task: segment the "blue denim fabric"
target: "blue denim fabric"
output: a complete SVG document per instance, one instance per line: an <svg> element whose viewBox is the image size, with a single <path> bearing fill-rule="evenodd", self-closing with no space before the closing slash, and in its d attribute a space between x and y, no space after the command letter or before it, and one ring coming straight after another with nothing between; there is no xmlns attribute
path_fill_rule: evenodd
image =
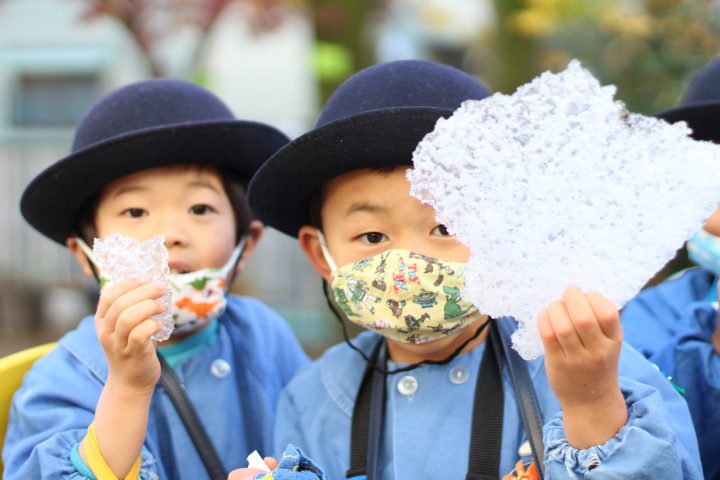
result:
<svg viewBox="0 0 720 480"><path fill-rule="evenodd" d="M261 480L323 480L326 478L321 468L305 455L302 450L293 445L287 445L276 469L270 473L260 474L254 478Z"/></svg>
<svg viewBox="0 0 720 480"><path fill-rule="evenodd" d="M720 474L720 384L720 357L711 342L711 336L716 327L717 317L717 305L709 302L716 280L712 272L699 268L693 268L657 286L645 290L626 305L621 315L626 341L636 347L683 389L696 429L705 478L717 478Z"/></svg>
<svg viewBox="0 0 720 480"><path fill-rule="evenodd" d="M231 296L226 312L219 318L220 328L216 340L178 366L175 370L228 470L245 465L247 452L255 450L270 452L275 409L281 391L299 367L307 362L307 358L288 327L278 315L257 300ZM37 362L14 397L8 431L3 451L4 479L84 479L71 460L72 450L83 437L94 416L94 409L107 376L107 364L96 335L92 318L86 318L77 329L62 338L56 349ZM146 440L142 453L141 479L206 479L207 473L183 425L164 391L157 389L152 401ZM250 445L245 435L246 420L255 422L261 444ZM213 363L220 359L226 361L233 371L226 375L213 374ZM240 405L249 405L253 411L244 416ZM235 376L241 368L247 375Z"/></svg>
<svg viewBox="0 0 720 480"><path fill-rule="evenodd" d="M629 420L617 436L597 448L580 451L567 444L562 430L559 404L548 383L542 358L527 363L545 422L545 463L549 479L594 478L598 475L588 474L588 460L597 457L599 472L652 472L652 477L634 477L626 475L621 478L702 479L696 438L686 403L657 369L632 348L625 344L620 359L621 384L628 407ZM484 348L481 344L472 351L459 356L446 365L424 365L413 371L389 376L387 388L386 418L380 463L382 479L463 479L467 470L472 410L475 385ZM280 399L275 433L276 451L289 443L300 446L334 480L343 479L348 468L352 409L365 363L358 354L342 343L331 349L319 360L300 371L287 387ZM499 477L511 472L519 459L529 462L530 456L522 457L519 452L526 439L507 371L502 371L505 400ZM365 332L353 341L367 353L377 339L377 334ZM418 386L412 395L404 395L398 385L405 374L414 377ZM467 382L452 382L450 372L458 368L467 369ZM655 465L675 465L674 469L656 470Z"/></svg>

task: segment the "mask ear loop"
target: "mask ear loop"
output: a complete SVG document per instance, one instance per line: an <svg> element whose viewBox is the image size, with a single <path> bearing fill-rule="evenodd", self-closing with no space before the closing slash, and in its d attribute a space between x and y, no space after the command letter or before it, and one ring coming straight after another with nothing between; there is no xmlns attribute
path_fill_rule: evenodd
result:
<svg viewBox="0 0 720 480"><path fill-rule="evenodd" d="M334 272L337 270L337 266L331 256L328 248L326 240L323 233L318 229L318 238L322 253L326 261L332 272Z"/></svg>
<svg viewBox="0 0 720 480"><path fill-rule="evenodd" d="M98 283L100 283L99 268L97 265L98 263L95 257L93 252L84 240L80 237L75 237L75 239L81 249L87 260L91 271L94 277Z"/></svg>
<svg viewBox="0 0 720 480"><path fill-rule="evenodd" d="M349 338L345 322L334 301L331 300L332 293L330 291L330 287L327 282L323 279L323 290L328 305L331 310L341 325L344 340L349 347L360 355L370 367L384 375L390 375L413 370L423 365L444 365L449 363L461 353L469 343L476 339L490 323L493 319L489 317L485 322L478 326L474 334L453 351L449 356L441 360L425 360L421 362L390 370L379 367L359 348L353 344Z"/></svg>
<svg viewBox="0 0 720 480"><path fill-rule="evenodd" d="M225 265L220 270L227 279L225 291L228 292L233 283L237 274L237 266L239 263L245 250L246 244L246 237L243 237L235 248L231 257Z"/></svg>

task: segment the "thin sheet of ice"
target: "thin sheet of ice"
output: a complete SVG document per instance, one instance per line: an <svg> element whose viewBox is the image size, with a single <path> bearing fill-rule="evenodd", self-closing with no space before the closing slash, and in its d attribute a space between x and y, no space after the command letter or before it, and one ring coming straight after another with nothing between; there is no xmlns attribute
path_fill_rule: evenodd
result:
<svg viewBox="0 0 720 480"><path fill-rule="evenodd" d="M168 283L170 274L168 263L168 253L162 236L156 236L142 242L119 234L111 234L103 240L95 238L93 248L93 254L99 266L102 277L113 283L132 277L140 277L148 280ZM161 297L167 307L163 313L151 317L162 322L162 329L151 337L155 341L163 341L168 339L173 330L173 321L170 309L171 299L170 287L168 293Z"/></svg>
<svg viewBox="0 0 720 480"><path fill-rule="evenodd" d="M536 325L537 314L571 285L603 293L620 309L707 219L720 201L720 145L692 140L684 123L671 125L656 119L627 112L623 103L614 100L615 87L602 85L575 60L559 74L544 73L509 96L498 94L481 101L466 101L448 120L441 119L414 151L414 169L408 172L412 194L435 208L438 219L472 252L466 271L465 298L493 317L514 316L521 324L513 339L514 346L525 359L535 358L543 352Z"/></svg>

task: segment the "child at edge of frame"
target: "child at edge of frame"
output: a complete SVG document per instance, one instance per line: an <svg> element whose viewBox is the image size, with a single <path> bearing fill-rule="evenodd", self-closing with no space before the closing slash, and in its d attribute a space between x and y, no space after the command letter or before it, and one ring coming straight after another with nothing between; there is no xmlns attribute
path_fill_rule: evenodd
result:
<svg viewBox="0 0 720 480"><path fill-rule="evenodd" d="M101 282L100 296L95 316L86 318L31 369L14 398L3 453L4 479L158 479L204 479L211 475L166 389L158 383L167 368L172 372L206 432L224 471L244 464L249 447L271 450L273 422L280 391L307 358L284 320L260 301L228 293L234 276L245 268L263 233L263 224L253 217L247 204L246 185L257 168L289 139L269 125L236 119L226 105L206 89L180 80L158 79L130 84L106 95L88 112L77 129L71 153L42 172L25 188L20 207L26 220L43 235L69 248L86 273ZM95 237L103 239L115 232L142 241L161 234L168 252L171 286L143 278L126 278L107 285L89 246ZM162 327L152 316L167 310L159 298L171 289L171 311L175 327L168 341L157 343L150 338Z"/></svg>
<svg viewBox="0 0 720 480"><path fill-rule="evenodd" d="M718 208L686 244L689 259L694 265L675 274L661 284L643 290L622 309L621 320L626 340L672 379L684 393L696 430L705 479L720 479L720 409L716 408L720 400L720 323L718 319L718 277L720 273L720 210ZM715 59L698 72L686 90L680 105L655 115L671 123L685 121L692 130L693 139L720 143L720 59Z"/></svg>
<svg viewBox="0 0 720 480"><path fill-rule="evenodd" d="M289 443L301 448L324 471L323 478L414 479L449 478L566 478L702 479L698 448L687 405L670 383L641 355L623 342L618 310L601 294L570 287L538 315L538 324L546 355L525 364L531 385L514 385L507 365L490 352L502 350L501 325L514 324L511 318L492 319L461 297L463 267L470 253L436 221L433 209L410 195L406 171L412 167L412 150L441 117L449 117L466 99L483 100L490 94L484 86L461 71L432 62L411 60L375 65L352 76L335 91L323 109L315 128L282 148L261 167L251 181L248 195L251 207L264 223L298 239L301 248L325 283L328 300L340 320L355 322L369 331L328 350L321 358L301 370L285 389L279 403L275 432L276 452ZM531 388L537 398L543 447L533 452L515 387ZM249 478L259 471L241 468L230 474L233 480ZM293 202L278 202L277 191Z"/></svg>

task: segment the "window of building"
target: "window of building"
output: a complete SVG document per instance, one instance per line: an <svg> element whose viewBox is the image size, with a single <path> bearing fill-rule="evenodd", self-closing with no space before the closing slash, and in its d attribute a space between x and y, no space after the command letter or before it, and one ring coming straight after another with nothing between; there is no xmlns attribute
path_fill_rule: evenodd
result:
<svg viewBox="0 0 720 480"><path fill-rule="evenodd" d="M13 100L11 123L15 126L73 126L77 124L97 99L99 94L97 83L97 76L93 74L24 74L20 78Z"/></svg>

